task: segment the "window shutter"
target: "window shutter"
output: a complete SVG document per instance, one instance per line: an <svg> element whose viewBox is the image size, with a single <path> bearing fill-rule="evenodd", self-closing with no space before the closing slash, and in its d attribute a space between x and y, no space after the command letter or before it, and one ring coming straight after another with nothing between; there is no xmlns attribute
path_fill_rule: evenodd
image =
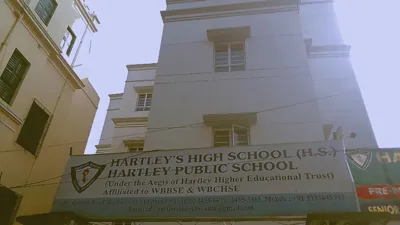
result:
<svg viewBox="0 0 400 225"><path fill-rule="evenodd" d="M230 146L230 131L228 130L215 130L214 133L214 147L219 147Z"/></svg>
<svg viewBox="0 0 400 225"><path fill-rule="evenodd" d="M9 61L6 66L0 78L0 96L6 103L10 104L12 99L24 76L30 64L18 50L15 50Z"/></svg>
<svg viewBox="0 0 400 225"><path fill-rule="evenodd" d="M35 11L38 15L45 25L48 25L52 17L57 6L57 3L53 0L39 0L39 2L35 8Z"/></svg>
<svg viewBox="0 0 400 225"><path fill-rule="evenodd" d="M227 44L216 44L215 49L215 61L214 59L215 67L215 71L218 72L229 72L229 49L228 51L229 45Z"/></svg>
<svg viewBox="0 0 400 225"><path fill-rule="evenodd" d="M36 155L38 151L46 132L50 115L35 102L34 102L31 107L28 114L22 127L19 135L17 139L17 143L26 150L35 155Z"/></svg>
<svg viewBox="0 0 400 225"><path fill-rule="evenodd" d="M245 146L249 144L248 137L248 129L245 127L240 126L236 125L233 125L232 130L233 128L233 146Z"/></svg>
<svg viewBox="0 0 400 225"><path fill-rule="evenodd" d="M0 186L0 197L2 205L1 209L0 218L0 224L5 225L11 225L15 222L13 221L15 216L21 200L21 196L18 195L13 191L1 185Z"/></svg>
<svg viewBox="0 0 400 225"><path fill-rule="evenodd" d="M152 94L147 94L146 97L146 99L144 111L149 111L150 109L151 104L152 100Z"/></svg>

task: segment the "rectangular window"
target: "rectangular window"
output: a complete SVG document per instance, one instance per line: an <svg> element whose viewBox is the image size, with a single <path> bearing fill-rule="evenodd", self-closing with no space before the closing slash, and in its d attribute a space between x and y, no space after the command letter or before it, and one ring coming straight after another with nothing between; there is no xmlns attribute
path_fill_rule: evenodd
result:
<svg viewBox="0 0 400 225"><path fill-rule="evenodd" d="M233 126L229 129L215 129L213 135L214 148L215 147L219 147L238 146L244 146L249 145L249 129L246 127L241 126L237 125L231 125Z"/></svg>
<svg viewBox="0 0 400 225"><path fill-rule="evenodd" d="M151 106L152 98L152 94L150 93L142 93L140 94L139 95L136 110L137 111L149 111Z"/></svg>
<svg viewBox="0 0 400 225"><path fill-rule="evenodd" d="M216 43L215 45L214 62L215 72L222 72L241 71L245 70L245 52L244 43L228 43L224 44Z"/></svg>
<svg viewBox="0 0 400 225"><path fill-rule="evenodd" d="M46 110L41 107L38 103L34 101L30 109L22 127L16 142L22 147L33 155L37 156L38 153L46 135L50 120L50 113L46 112Z"/></svg>
<svg viewBox="0 0 400 225"><path fill-rule="evenodd" d="M68 25L67 31L64 36L61 42L61 45L60 45L62 52L65 52L67 56L70 56L71 53L75 42L76 40L76 36L70 27Z"/></svg>
<svg viewBox="0 0 400 225"><path fill-rule="evenodd" d="M5 68L0 77L0 98L4 100L7 104L11 104L11 102L19 87L25 75L29 68L30 64L26 59L21 53L21 52L16 49L13 53Z"/></svg>
<svg viewBox="0 0 400 225"><path fill-rule="evenodd" d="M20 204L22 197L10 189L0 185L0 196L2 207L1 206L0 220L0 224L5 225L10 225L14 224L14 220Z"/></svg>
<svg viewBox="0 0 400 225"><path fill-rule="evenodd" d="M144 149L144 143L142 142L137 142L139 143L129 144L128 147L129 152L142 152Z"/></svg>
<svg viewBox="0 0 400 225"><path fill-rule="evenodd" d="M39 1L35 8L35 11L39 17L43 22L46 26L50 23L52 17L57 7L57 2L54 0L39 0Z"/></svg>

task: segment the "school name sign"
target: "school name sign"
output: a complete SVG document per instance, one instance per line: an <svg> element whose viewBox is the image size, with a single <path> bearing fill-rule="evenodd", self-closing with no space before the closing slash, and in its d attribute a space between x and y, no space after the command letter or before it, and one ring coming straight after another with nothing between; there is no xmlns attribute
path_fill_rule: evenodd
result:
<svg viewBox="0 0 400 225"><path fill-rule="evenodd" d="M73 211L93 219L111 220L116 219L130 219L191 218L222 218L284 216L302 216L309 212L334 212L357 211L356 199L350 174L346 162L346 156L340 142L323 142L319 143L305 143L257 146L243 146L231 148L215 148L166 151L155 151L136 153L78 156L73 156L68 164L66 172L71 174L62 179L53 207L53 211Z"/></svg>

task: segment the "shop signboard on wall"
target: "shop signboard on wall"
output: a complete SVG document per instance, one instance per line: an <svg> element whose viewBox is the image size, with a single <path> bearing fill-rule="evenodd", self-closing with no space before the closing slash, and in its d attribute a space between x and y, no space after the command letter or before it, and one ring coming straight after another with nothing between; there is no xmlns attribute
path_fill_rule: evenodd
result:
<svg viewBox="0 0 400 225"><path fill-rule="evenodd" d="M340 142L329 141L324 142L253 146L247 146L177 150L151 151L139 153L130 153L76 156L72 156L66 168L67 175L61 181L53 206L53 211L72 211L92 219L105 221L116 219L144 220L171 219L218 219L253 218L283 216L303 216L310 212L354 212L358 210L354 187L347 164L344 150Z"/></svg>
<svg viewBox="0 0 400 225"><path fill-rule="evenodd" d="M356 188L361 210L365 212L388 212L400 218L400 149L381 149L365 149L347 150L348 163L352 173Z"/></svg>

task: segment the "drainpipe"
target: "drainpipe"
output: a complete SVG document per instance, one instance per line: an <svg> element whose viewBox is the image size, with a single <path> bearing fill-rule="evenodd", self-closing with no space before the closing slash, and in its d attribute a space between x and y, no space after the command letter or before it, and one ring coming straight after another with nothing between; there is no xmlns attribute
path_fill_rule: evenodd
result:
<svg viewBox="0 0 400 225"><path fill-rule="evenodd" d="M21 19L22 19L23 15L22 13L18 12L16 12L18 15L16 19L12 25L11 29L8 32L4 40L1 42L0 47L0 65L3 59L3 52L6 48L8 44L10 39L11 39L12 34L16 27L16 26Z"/></svg>

